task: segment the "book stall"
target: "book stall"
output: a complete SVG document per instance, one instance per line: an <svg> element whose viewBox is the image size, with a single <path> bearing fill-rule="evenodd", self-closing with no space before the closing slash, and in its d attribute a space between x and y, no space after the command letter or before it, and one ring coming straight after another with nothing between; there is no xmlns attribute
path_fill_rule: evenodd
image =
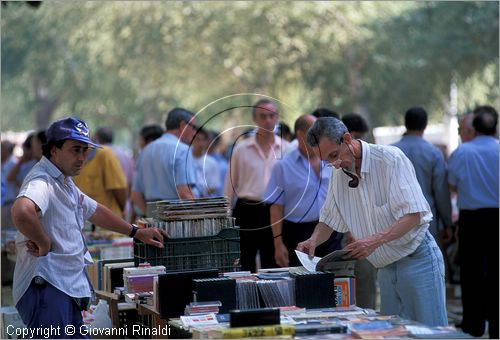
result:
<svg viewBox="0 0 500 340"><path fill-rule="evenodd" d="M430 327L394 316L382 316L373 310L360 308L355 305L355 295L354 260L347 258L345 251L336 251L322 258L313 258L298 252L303 266L260 270L256 274L239 270L239 231L229 213L229 202L224 198L181 201L165 201L150 203L149 209L154 212L154 217L142 221L142 227L161 227L170 234L171 238L164 240L164 248L155 248L134 240L134 255L130 258L96 261L94 277L98 297L108 302L112 327L128 327L127 338L233 338L256 337L337 338L459 338L467 336L452 327Z"/></svg>

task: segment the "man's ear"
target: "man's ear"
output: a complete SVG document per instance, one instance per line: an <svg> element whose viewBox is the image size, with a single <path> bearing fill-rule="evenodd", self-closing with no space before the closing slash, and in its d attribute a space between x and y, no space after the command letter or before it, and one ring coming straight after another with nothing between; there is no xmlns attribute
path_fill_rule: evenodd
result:
<svg viewBox="0 0 500 340"><path fill-rule="evenodd" d="M352 137L350 133L349 132L345 132L343 136L343 140L347 143L350 144L353 138Z"/></svg>

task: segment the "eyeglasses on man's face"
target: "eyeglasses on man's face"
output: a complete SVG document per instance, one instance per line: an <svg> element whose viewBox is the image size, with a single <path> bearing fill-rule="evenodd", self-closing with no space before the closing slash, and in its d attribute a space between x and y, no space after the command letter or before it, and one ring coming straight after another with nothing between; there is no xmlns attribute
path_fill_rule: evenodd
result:
<svg viewBox="0 0 500 340"><path fill-rule="evenodd" d="M333 144L338 146L339 147L334 150L333 150L328 153L326 158L327 162L327 166L331 167L340 168L340 166L342 161L341 157L340 159L342 145L346 143L341 142L340 144Z"/></svg>

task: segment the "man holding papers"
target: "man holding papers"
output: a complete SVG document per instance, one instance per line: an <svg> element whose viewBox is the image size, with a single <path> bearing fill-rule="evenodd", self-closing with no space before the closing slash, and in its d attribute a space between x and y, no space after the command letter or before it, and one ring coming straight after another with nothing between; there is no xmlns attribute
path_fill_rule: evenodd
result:
<svg viewBox="0 0 500 340"><path fill-rule="evenodd" d="M445 300L445 285L443 257L428 229L432 216L429 206L418 184L413 166L407 157L396 147L369 144L360 140L353 139L346 127L340 120L333 118L319 118L308 132L307 141L320 155L321 159L326 160L340 171L334 171L329 186L327 199L322 209L319 222L310 238L298 244L297 249L313 255L317 246L326 241L333 231L342 232L350 232L355 240L344 248L352 258L366 258L377 268L381 294L381 314L395 314L433 326L447 326L447 318Z"/></svg>

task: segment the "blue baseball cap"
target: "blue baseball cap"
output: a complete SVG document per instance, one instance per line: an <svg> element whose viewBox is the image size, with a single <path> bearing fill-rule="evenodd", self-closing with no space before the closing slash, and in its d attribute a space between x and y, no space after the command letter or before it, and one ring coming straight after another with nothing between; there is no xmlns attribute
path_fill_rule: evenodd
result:
<svg viewBox="0 0 500 340"><path fill-rule="evenodd" d="M89 144L95 147L101 148L101 146L91 141L89 137L89 130L87 124L82 120L78 118L68 117L56 121L50 125L46 132L47 142L56 141L67 140L67 139L79 141Z"/></svg>

